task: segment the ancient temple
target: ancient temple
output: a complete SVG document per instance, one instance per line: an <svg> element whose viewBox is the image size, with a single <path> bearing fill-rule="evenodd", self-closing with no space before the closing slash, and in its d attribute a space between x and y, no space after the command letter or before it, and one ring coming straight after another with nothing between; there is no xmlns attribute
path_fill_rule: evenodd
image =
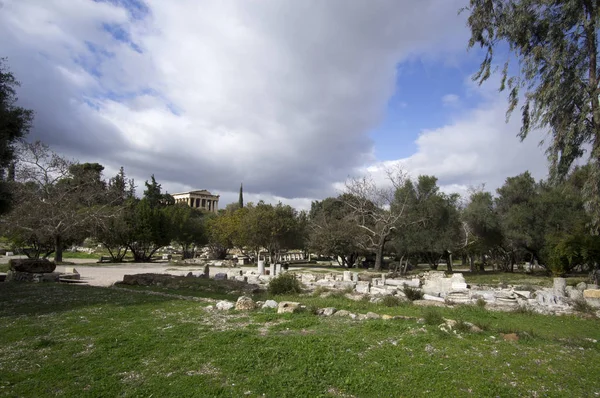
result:
<svg viewBox="0 0 600 398"><path fill-rule="evenodd" d="M209 191L205 190L197 190L181 193L172 194L173 198L175 199L175 203L184 203L188 205L193 208L202 209L211 212L217 213L218 207L219 195L212 195Z"/></svg>

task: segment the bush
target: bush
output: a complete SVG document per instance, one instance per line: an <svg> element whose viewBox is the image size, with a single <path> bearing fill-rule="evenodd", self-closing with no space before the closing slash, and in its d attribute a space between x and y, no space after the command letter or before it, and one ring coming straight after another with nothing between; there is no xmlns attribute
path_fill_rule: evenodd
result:
<svg viewBox="0 0 600 398"><path fill-rule="evenodd" d="M320 286L317 286L313 292L313 296L318 297L322 294L330 291L331 290L326 287Z"/></svg>
<svg viewBox="0 0 600 398"><path fill-rule="evenodd" d="M401 304L401 300L397 297L396 296L386 295L388 296L384 296L382 300L382 304L387 307L393 307L398 306Z"/></svg>
<svg viewBox="0 0 600 398"><path fill-rule="evenodd" d="M585 264L592 264L598 261L600 257L600 237L581 232L576 232L571 234L565 234L558 236L548 236L546 239L548 243L541 252L547 259L549 270L556 276L562 276L571 271L578 265Z"/></svg>
<svg viewBox="0 0 600 398"><path fill-rule="evenodd" d="M455 330L462 333L466 333L471 332L471 330L472 324L469 323L462 320L458 320L454 327Z"/></svg>
<svg viewBox="0 0 600 398"><path fill-rule="evenodd" d="M574 310L578 312L590 314L592 314L595 312L595 308L590 305L585 299L579 299L574 301L573 306Z"/></svg>
<svg viewBox="0 0 600 398"><path fill-rule="evenodd" d="M297 293L301 293L302 289L300 283L294 274L288 273L283 273L278 276L272 279L269 284L268 288L268 292L273 295L292 294Z"/></svg>
<svg viewBox="0 0 600 398"><path fill-rule="evenodd" d="M432 308L428 308L424 311L423 316L426 324L428 325L432 325L436 326L444 323L444 320L442 315L440 311L436 309Z"/></svg>
<svg viewBox="0 0 600 398"><path fill-rule="evenodd" d="M535 315L536 313L534 310L529 307L522 305L520 305L516 308L512 311L512 312L516 314L531 315Z"/></svg>
<svg viewBox="0 0 600 398"><path fill-rule="evenodd" d="M403 291L407 298L411 301L420 300L423 298L424 294L420 289L414 288L407 286L403 287Z"/></svg>
<svg viewBox="0 0 600 398"><path fill-rule="evenodd" d="M476 302L476 305L481 308L484 308L486 306L487 302L482 298L478 298Z"/></svg>

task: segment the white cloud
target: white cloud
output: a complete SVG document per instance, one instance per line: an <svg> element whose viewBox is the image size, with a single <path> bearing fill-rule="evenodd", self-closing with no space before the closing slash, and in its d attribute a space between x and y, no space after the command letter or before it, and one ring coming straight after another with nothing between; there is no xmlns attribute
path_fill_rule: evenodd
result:
<svg viewBox="0 0 600 398"><path fill-rule="evenodd" d="M533 131L522 143L517 137L520 127L520 115L514 115L507 124L505 116L507 104L504 94L497 94L492 98L488 91L489 87L485 86L481 90L487 100L477 108L466 111L458 116L453 122L439 128L421 132L416 142L418 151L409 157L392 161L376 163L365 169L371 172L379 182L383 182L385 178L384 170L398 165L409 173L412 179L420 175L433 175L439 178L438 184L444 192L456 192L466 196L470 187L478 187L485 183L485 189L493 192L502 185L507 177L515 176L528 170L536 179L547 178L547 162L544 148L540 147L539 143L546 135L540 131Z"/></svg>
<svg viewBox="0 0 600 398"><path fill-rule="evenodd" d="M442 97L442 102L444 106L449 107L455 107L459 105L460 103L460 98L458 95L454 94L447 94Z"/></svg>
<svg viewBox="0 0 600 398"><path fill-rule="evenodd" d="M362 2L341 0L319 1L247 1L147 0L148 14L134 19L127 10L112 3L83 0L6 0L0 15L0 36L4 38L1 50L8 57L10 67L24 84L20 94L24 105L36 110L35 136L84 161L99 161L115 171L121 164L140 183L152 174L172 193L179 187L205 188L219 192L234 191L241 180L250 192L277 198L317 198L331 192L331 183L345 178L351 169L374 160L368 132L378 123L394 90L397 62L426 53L431 58L465 48L464 18L454 17L464 0L431 0ZM119 26L134 44L116 40L102 27L107 23Z"/></svg>

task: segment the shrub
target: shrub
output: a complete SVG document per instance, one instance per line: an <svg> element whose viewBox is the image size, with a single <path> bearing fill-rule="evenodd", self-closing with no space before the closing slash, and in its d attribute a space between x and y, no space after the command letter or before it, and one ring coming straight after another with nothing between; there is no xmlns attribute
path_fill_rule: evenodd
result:
<svg viewBox="0 0 600 398"><path fill-rule="evenodd" d="M386 295L388 296L384 296L382 300L382 304L387 307L393 307L398 306L401 304L401 300L397 297L396 296Z"/></svg>
<svg viewBox="0 0 600 398"><path fill-rule="evenodd" d="M269 284L268 288L268 292L273 295L292 294L297 293L301 293L302 289L300 283L294 274L288 273L283 273L278 276L272 279Z"/></svg>
<svg viewBox="0 0 600 398"><path fill-rule="evenodd" d="M458 320L454 327L454 329L458 331L458 332L465 333L471 332L471 330L472 324L469 323L462 320Z"/></svg>
<svg viewBox="0 0 600 398"><path fill-rule="evenodd" d="M428 308L424 310L423 316L426 324L429 325L434 325L436 326L441 324L445 322L439 310L432 308Z"/></svg>
<svg viewBox="0 0 600 398"><path fill-rule="evenodd" d="M347 287L342 290L342 292L345 294L350 294L354 292L354 288L352 287Z"/></svg>
<svg viewBox="0 0 600 398"><path fill-rule="evenodd" d="M476 305L481 308L484 308L486 306L487 302L482 298L478 298L476 302Z"/></svg>
<svg viewBox="0 0 600 398"><path fill-rule="evenodd" d="M520 305L512 311L513 313L518 314L528 315L532 315L536 314L534 310L529 307L522 305Z"/></svg>
<svg viewBox="0 0 600 398"><path fill-rule="evenodd" d="M331 290L326 287L322 286L317 286L313 292L313 296L318 297L322 294L330 291Z"/></svg>
<svg viewBox="0 0 600 398"><path fill-rule="evenodd" d="M305 313L314 315L318 315L319 311L319 307L314 305L309 305L305 306L300 306L297 311L299 313Z"/></svg>
<svg viewBox="0 0 600 398"><path fill-rule="evenodd" d="M491 326L490 321L478 320L474 322L474 325L484 331L490 330Z"/></svg>
<svg viewBox="0 0 600 398"><path fill-rule="evenodd" d="M562 276L571 271L576 266L582 264L590 264L596 262L600 256L600 251L598 248L600 244L600 237L596 236L592 236L587 233L577 231L570 234L563 234L559 236L548 236L547 239L549 243L543 250L544 257L547 257L548 267L555 276Z"/></svg>
<svg viewBox="0 0 600 398"><path fill-rule="evenodd" d="M330 295L329 293L328 298L338 299L342 299L346 298L344 291L343 291L337 290L339 291L330 292Z"/></svg>
<svg viewBox="0 0 600 398"><path fill-rule="evenodd" d="M592 314L596 311L595 310L585 299L578 299L573 302L573 307L575 311L583 313Z"/></svg>
<svg viewBox="0 0 600 398"><path fill-rule="evenodd" d="M424 294L420 289L414 288L407 286L403 287L403 291L407 298L411 301L419 300L423 298Z"/></svg>

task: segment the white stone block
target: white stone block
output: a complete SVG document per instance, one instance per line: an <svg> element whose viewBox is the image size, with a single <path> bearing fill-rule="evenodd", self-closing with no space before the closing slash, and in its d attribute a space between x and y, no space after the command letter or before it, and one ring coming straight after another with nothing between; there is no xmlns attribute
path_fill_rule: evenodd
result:
<svg viewBox="0 0 600 398"><path fill-rule="evenodd" d="M328 287L332 288L335 287L336 283L337 282L325 279L322 279L315 282L315 283L317 286Z"/></svg>
<svg viewBox="0 0 600 398"><path fill-rule="evenodd" d="M428 294L424 294L423 299L426 300L442 302L445 302L445 299L441 297L435 296Z"/></svg>
<svg viewBox="0 0 600 398"><path fill-rule="evenodd" d="M566 286L566 279L564 278L554 278L553 291L556 296L563 297L565 296Z"/></svg>
<svg viewBox="0 0 600 398"><path fill-rule="evenodd" d="M454 290L466 290L467 288L467 284L462 282L452 282L451 285L451 289Z"/></svg>
<svg viewBox="0 0 600 398"><path fill-rule="evenodd" d="M336 281L338 282L334 282L334 287L337 289L354 289L355 285L355 283L351 281Z"/></svg>
<svg viewBox="0 0 600 398"><path fill-rule="evenodd" d="M264 275L265 273L265 264L264 260L259 260L257 265L258 269L259 276L260 275Z"/></svg>
<svg viewBox="0 0 600 398"><path fill-rule="evenodd" d="M344 271L343 274L343 281L352 281L352 272L348 271Z"/></svg>
<svg viewBox="0 0 600 398"><path fill-rule="evenodd" d="M420 279L418 278L414 278L412 279L406 280L406 286L412 287L415 288L419 288L420 286Z"/></svg>
<svg viewBox="0 0 600 398"><path fill-rule="evenodd" d="M356 285L355 289L357 293L368 294L370 291L370 283L368 282L357 282Z"/></svg>
<svg viewBox="0 0 600 398"><path fill-rule="evenodd" d="M531 292L529 291L514 291L515 294L522 297L522 298L529 299L531 298Z"/></svg>
<svg viewBox="0 0 600 398"><path fill-rule="evenodd" d="M405 284L406 280L404 279L386 279L385 284L391 286L402 286Z"/></svg>
<svg viewBox="0 0 600 398"><path fill-rule="evenodd" d="M272 300L266 300L264 304L263 303L262 308L276 308L278 307L278 303L276 301Z"/></svg>
<svg viewBox="0 0 600 398"><path fill-rule="evenodd" d="M373 286L372 288L371 286L370 292L371 294L382 295L391 295L391 292L386 289L385 287L379 286Z"/></svg>
<svg viewBox="0 0 600 398"><path fill-rule="evenodd" d="M225 301L221 301L216 304L216 308L219 310L224 310L222 311L229 310L235 307L235 303L229 301L223 300Z"/></svg>

